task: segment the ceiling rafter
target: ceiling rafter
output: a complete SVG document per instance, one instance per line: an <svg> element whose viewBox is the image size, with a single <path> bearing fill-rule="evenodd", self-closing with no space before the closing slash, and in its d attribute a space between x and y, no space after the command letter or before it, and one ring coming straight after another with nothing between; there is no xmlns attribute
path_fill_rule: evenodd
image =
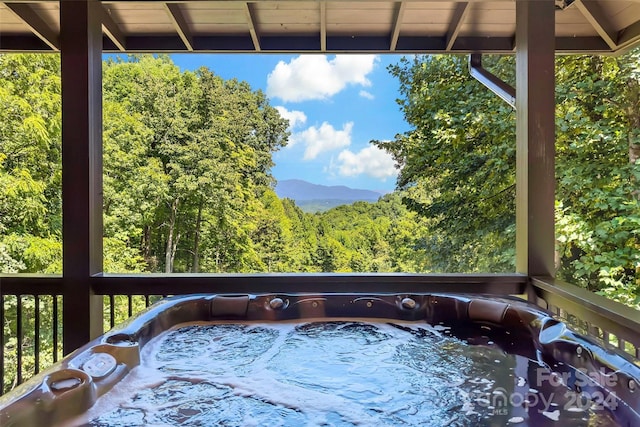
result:
<svg viewBox="0 0 640 427"><path fill-rule="evenodd" d="M119 27L113 19L110 10L103 6L102 9L102 14L101 18L103 31L116 46L120 51L126 51L126 37L121 31Z"/></svg>
<svg viewBox="0 0 640 427"><path fill-rule="evenodd" d="M60 44L58 35L52 30L28 4L10 3L5 3L6 7L15 15L29 27L32 32L52 49L56 51L60 51Z"/></svg>
<svg viewBox="0 0 640 427"><path fill-rule="evenodd" d="M390 51L395 51L397 46L398 38L399 40L400 31L406 7L406 2L402 1L396 4L396 11L393 23L393 27L391 35L390 44Z"/></svg>
<svg viewBox="0 0 640 427"><path fill-rule="evenodd" d="M173 3L164 3L164 8L168 13L177 32L188 51L194 51L194 46L193 37L190 31L185 18L180 9L180 5Z"/></svg>
<svg viewBox="0 0 640 427"><path fill-rule="evenodd" d="M262 51L261 50L260 40L256 25L255 13L254 9L253 4L247 3L245 2L243 7L244 9L250 34L256 52Z"/></svg>
<svg viewBox="0 0 640 427"><path fill-rule="evenodd" d="M327 33L326 29L327 25L326 18L326 1L321 1L320 4L320 48L321 52L326 52L327 48Z"/></svg>
<svg viewBox="0 0 640 427"><path fill-rule="evenodd" d="M460 2L456 4L456 5L446 36L446 46L445 51L451 51L459 35L461 29L465 21L471 7L469 2Z"/></svg>
<svg viewBox="0 0 640 427"><path fill-rule="evenodd" d="M113 52L213 52L332 52L374 53L378 52L447 53L512 53L515 48L513 32L507 44L505 28L514 29L511 11L515 0L353 0L343 7L330 0L316 0L312 4L304 0L286 1L287 7L280 7L285 0L232 0L235 7L221 7L225 0L91 0L103 6L101 19L106 51ZM556 14L567 14L572 25L556 22L556 51L564 53L621 54L640 45L640 0L557 0ZM59 50L58 18L54 12L60 0L0 0L1 13L14 15L7 17L9 25L0 25L0 52L29 51L48 52ZM230 19L208 22L206 16L216 15L221 10ZM279 20L297 23L290 27L278 24ZM369 2L374 2L382 7L371 8ZM269 10L263 19L262 5ZM479 12L477 17L471 18L477 8ZM612 1L621 3L615 7L611 6Z"/></svg>
<svg viewBox="0 0 640 427"><path fill-rule="evenodd" d="M620 36L618 42L620 47L624 48L625 50L629 48L629 46L639 41L640 41L640 21L638 21L633 24L620 31Z"/></svg>
<svg viewBox="0 0 640 427"><path fill-rule="evenodd" d="M612 30L612 27L605 16L598 4L594 3L587 3L582 0L575 0L574 4L612 50L616 50L618 47L616 32Z"/></svg>

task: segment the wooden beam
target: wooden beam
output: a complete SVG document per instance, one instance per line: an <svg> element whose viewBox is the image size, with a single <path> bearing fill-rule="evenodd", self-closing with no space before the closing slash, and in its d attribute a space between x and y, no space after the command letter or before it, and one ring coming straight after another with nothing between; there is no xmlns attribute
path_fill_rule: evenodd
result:
<svg viewBox="0 0 640 427"><path fill-rule="evenodd" d="M102 213L102 41L101 3L94 0L65 0L60 3L61 34L60 39L62 107L62 193L63 289L63 322L64 354L69 353L102 333L102 299L93 292L89 280L91 276L102 272L103 264L102 241L103 232Z"/></svg>
<svg viewBox="0 0 640 427"><path fill-rule="evenodd" d="M554 202L555 198L555 68L555 36L555 14L554 1L520 0L516 2L516 185L516 271L531 276L555 276L554 258L555 246Z"/></svg>
<svg viewBox="0 0 640 427"><path fill-rule="evenodd" d="M257 52L261 51L260 40L256 27L255 13L252 4L247 3L243 3L246 18L249 29L250 34L254 47Z"/></svg>
<svg viewBox="0 0 640 427"><path fill-rule="evenodd" d="M30 34L25 36L17 35L12 35L8 36L4 35L0 35L0 52L28 52L51 53L51 48L38 37L34 34Z"/></svg>
<svg viewBox="0 0 640 427"><path fill-rule="evenodd" d="M407 4L403 1L396 4L396 10L390 42L390 51L395 51L397 46L398 38L399 40L400 31L405 10Z"/></svg>
<svg viewBox="0 0 640 427"><path fill-rule="evenodd" d="M450 51L453 47L467 16L470 9L470 2L461 2L457 3L447 32L446 39L446 51Z"/></svg>
<svg viewBox="0 0 640 427"><path fill-rule="evenodd" d="M12 12L30 28L32 32L44 42L52 49L56 51L60 51L60 44L58 35L46 24L28 4L10 3L12 4L6 4L7 9Z"/></svg>
<svg viewBox="0 0 640 427"><path fill-rule="evenodd" d="M115 22L111 16L110 11L105 8L106 6L102 8L101 14L102 26L102 30L116 46L120 51L126 51L126 38L120 30L119 26Z"/></svg>
<svg viewBox="0 0 640 427"><path fill-rule="evenodd" d="M325 52L338 53L346 52L357 53L372 53L389 52L389 36L366 36L356 37L327 35ZM193 36L194 52L220 53L238 52L249 53L256 51L250 36L247 34L242 36ZM319 43L318 36L263 36L260 39L261 52L302 53L319 52ZM183 42L176 36L127 36L127 52L137 53L170 52L186 52ZM512 37L459 37L451 52L463 54L481 51L491 53L513 53L513 44ZM427 53L436 54L445 52L445 40L443 36L434 37L400 36L396 48L396 52L409 53ZM572 38L559 39L563 51L577 52L584 48L583 38ZM590 38L587 47L609 52L608 48L601 38L596 36ZM8 38L3 38L0 42L4 45Z"/></svg>
<svg viewBox="0 0 640 427"><path fill-rule="evenodd" d="M188 52L183 40L177 34L173 36L156 36L152 37L146 36L127 36L127 52L146 53L168 53L177 52L181 53ZM194 37L194 51L197 50L198 38Z"/></svg>
<svg viewBox="0 0 640 427"><path fill-rule="evenodd" d="M612 28L612 26L597 3L589 2L588 3L581 0L575 0L574 3L583 15L612 50L614 51L618 48L616 32Z"/></svg>
<svg viewBox="0 0 640 427"><path fill-rule="evenodd" d="M20 274L0 277L1 289L1 294L6 295L62 295L63 291L62 276L58 275L32 274Z"/></svg>
<svg viewBox="0 0 640 427"><path fill-rule="evenodd" d="M326 2L321 0L320 5L320 48L321 52L326 52L327 48L327 42L326 19Z"/></svg>
<svg viewBox="0 0 640 427"><path fill-rule="evenodd" d="M514 54L513 37L459 37L451 50L447 52L445 37L400 36L394 52L406 54L440 54L444 53L467 54L481 52L489 54ZM389 52L389 35L367 37L327 36L325 53L372 53ZM249 34L241 36L193 36L194 52L219 53L248 53L255 52L255 47ZM318 36L263 36L260 39L261 52L284 53L282 54L320 52ZM188 52L181 38L177 34L173 36L127 36L126 52L137 53L181 53ZM556 49L558 53L569 54L583 54L590 51L594 54L611 53L609 46L598 36L588 37L556 37ZM33 34L27 37L10 35L0 37L0 52L51 52L50 48ZM635 41L640 39L640 34L629 32L629 43L620 45L620 49L615 53L623 53L634 45ZM122 51L110 43L104 47L105 52L117 53ZM640 30L640 24L633 26L636 31Z"/></svg>
<svg viewBox="0 0 640 427"><path fill-rule="evenodd" d="M179 274L109 275L92 277L90 281L96 292L106 295L130 295L147 294L156 295L200 293L255 293L306 292L338 293L351 292L464 292L487 293L500 295L523 294L525 286L528 281L527 276L515 274L419 274L397 273L285 273L283 274Z"/></svg>
<svg viewBox="0 0 640 427"><path fill-rule="evenodd" d="M464 37L458 36L455 44L452 48L451 53L475 53L479 52L488 53L506 52L507 53L512 52L513 48L513 44L512 37ZM440 53L444 53L446 48L446 41L444 37L440 37L441 43Z"/></svg>
<svg viewBox="0 0 640 427"><path fill-rule="evenodd" d="M610 48L600 36L587 36L585 37L556 37L556 49L557 53L572 54L585 54L586 51L591 54L610 53Z"/></svg>
<svg viewBox="0 0 640 427"><path fill-rule="evenodd" d="M193 37L190 32L186 20L183 15L178 4L168 3L164 3L164 6L168 14L171 19L175 29L188 51L194 51L194 46Z"/></svg>
<svg viewBox="0 0 640 427"><path fill-rule="evenodd" d="M618 38L619 47L625 49L634 44L640 40L640 21L638 21L619 32L619 40Z"/></svg>

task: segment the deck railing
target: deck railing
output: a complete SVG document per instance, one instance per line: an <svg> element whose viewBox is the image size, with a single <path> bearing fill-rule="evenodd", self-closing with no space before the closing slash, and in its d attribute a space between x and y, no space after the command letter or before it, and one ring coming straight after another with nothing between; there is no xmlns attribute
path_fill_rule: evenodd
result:
<svg viewBox="0 0 640 427"><path fill-rule="evenodd" d="M542 307L550 311L554 316L568 324L573 329L582 334L590 337L606 348L622 354L640 366L640 311L631 308L615 302L581 288L556 280L548 278L532 278L532 287L536 292L535 302Z"/></svg>
<svg viewBox="0 0 640 427"><path fill-rule="evenodd" d="M604 347L623 355L640 366L640 313L582 289L547 278L529 278L519 274L483 275L388 275L366 274L345 275L333 274L290 275L210 276L110 276L100 278L92 285L96 293L103 296L103 327L105 331L143 310L166 295L193 293L224 293L228 294L305 292L422 293L450 292L524 296L583 334L591 337ZM9 281L11 286L0 286L0 317L3 325L0 335L0 372L2 379L2 393L6 393L19 384L62 358L63 307L63 291L59 290L56 277L49 280L9 280L3 277L1 285Z"/></svg>
<svg viewBox="0 0 640 427"><path fill-rule="evenodd" d="M0 384L0 394L5 393L59 360L63 357L62 339L62 312L63 300L62 295L5 294L0 297L0 315L3 327L0 336L0 372L2 380ZM159 295L104 295L104 332L137 314L163 297Z"/></svg>
<svg viewBox="0 0 640 427"><path fill-rule="evenodd" d="M0 372L2 372L2 391L6 392L57 361L62 357L62 295L35 295L21 294L19 295L1 295L0 316L2 320L3 329L0 335L0 345L2 352L0 359Z"/></svg>

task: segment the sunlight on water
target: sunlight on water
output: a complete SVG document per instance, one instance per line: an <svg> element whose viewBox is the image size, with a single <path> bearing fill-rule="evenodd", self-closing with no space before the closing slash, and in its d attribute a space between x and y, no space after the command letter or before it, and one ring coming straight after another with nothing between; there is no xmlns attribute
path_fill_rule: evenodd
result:
<svg viewBox="0 0 640 427"><path fill-rule="evenodd" d="M536 384L542 369L548 375L548 369L527 357L505 353L494 341L512 339L503 332L476 330L474 335L458 333L449 328L418 323L375 323L360 321L326 321L308 323L250 324L246 323L182 325L159 336L144 348L142 365L133 370L126 379L99 400L80 424L96 426L202 426L225 425L261 426L340 425L390 426L405 425L453 426L552 425L559 419L567 425L613 425L608 413L588 407L571 407L564 395L567 389Z"/></svg>

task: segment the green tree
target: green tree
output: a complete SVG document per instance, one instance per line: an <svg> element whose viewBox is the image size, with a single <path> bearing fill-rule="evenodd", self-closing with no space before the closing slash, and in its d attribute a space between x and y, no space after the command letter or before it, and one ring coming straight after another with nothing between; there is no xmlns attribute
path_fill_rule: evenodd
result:
<svg viewBox="0 0 640 427"><path fill-rule="evenodd" d="M640 308L640 129L640 49L623 56L615 57L581 56L577 57L560 57L557 61L558 86L557 93L557 150L559 159L557 169L557 231L560 266L559 274L568 280Z"/></svg>
<svg viewBox="0 0 640 427"><path fill-rule="evenodd" d="M56 56L32 55L0 55L0 247L3 254L0 268L0 272L61 272L61 138L60 66Z"/></svg>
<svg viewBox="0 0 640 427"><path fill-rule="evenodd" d="M109 214L113 211L113 233L107 236L121 239L128 247L137 248L146 261L148 270L177 271L261 271L264 266L251 238L256 229L255 212L260 210L260 197L274 183L269 171L273 164L271 154L287 142L286 124L260 91L253 91L248 84L234 80L225 81L204 67L194 72L182 72L166 57L139 56L107 62L104 77L105 101L116 104L113 116L105 116L105 128L110 130L106 144L110 160L105 157L105 170L114 172L113 190L109 195ZM129 121L120 119L119 114L129 114Z"/></svg>
<svg viewBox="0 0 640 427"><path fill-rule="evenodd" d="M62 273L61 220L61 123L60 74L59 58L54 55L0 55L0 273ZM0 357L4 358L5 373L1 390L9 390L17 385L17 349L21 345L24 379L36 372L35 342L39 343L39 370L53 362L51 297L5 296L2 301L4 312L2 321L3 347L0 351ZM19 344L17 337L17 308L21 307L24 338ZM39 336L35 334L34 323L37 315L40 321Z"/></svg>
<svg viewBox="0 0 640 427"><path fill-rule="evenodd" d="M510 107L469 76L466 56L447 55L406 58L390 68L390 73L399 79L402 98L398 101L407 121L414 129L396 137L394 141L373 141L376 145L391 153L399 166L398 188L403 190L404 203L413 211L430 220L429 231L423 242L423 249L431 254L430 271L513 271L514 222L515 156L515 115ZM513 57L498 57L486 61L487 67L508 81L513 81Z"/></svg>
<svg viewBox="0 0 640 427"><path fill-rule="evenodd" d="M427 268L442 271L513 271L514 239L513 198L515 139L513 125L513 114L505 104L470 78L466 69L466 57L417 57L413 60L405 59L389 71L400 80L402 98L399 102L407 120L415 128L390 142L375 142L392 154L401 170L397 185L403 190L405 205L426 219L428 231L423 242L430 259ZM640 50L619 57L558 57L557 62L557 134L556 147L558 276L640 309L640 219L638 148L640 144ZM488 59L489 68L508 82L513 82L513 57Z"/></svg>

